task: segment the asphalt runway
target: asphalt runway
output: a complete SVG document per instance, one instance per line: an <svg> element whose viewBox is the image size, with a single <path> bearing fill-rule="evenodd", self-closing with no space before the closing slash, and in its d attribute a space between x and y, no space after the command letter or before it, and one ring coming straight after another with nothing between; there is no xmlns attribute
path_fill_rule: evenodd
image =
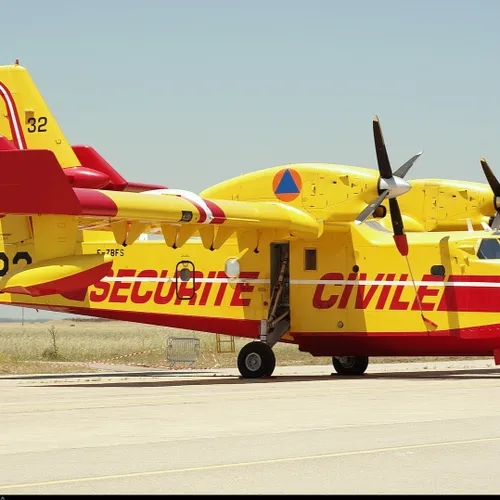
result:
<svg viewBox="0 0 500 500"><path fill-rule="evenodd" d="M354 378L332 376L330 367L277 368L274 377L256 381L238 379L236 370L199 371L150 370L56 376L0 377L0 495L21 494L252 494L431 493L500 494L498 463L500 452L500 370L483 360L470 362L370 366L365 376Z"/></svg>

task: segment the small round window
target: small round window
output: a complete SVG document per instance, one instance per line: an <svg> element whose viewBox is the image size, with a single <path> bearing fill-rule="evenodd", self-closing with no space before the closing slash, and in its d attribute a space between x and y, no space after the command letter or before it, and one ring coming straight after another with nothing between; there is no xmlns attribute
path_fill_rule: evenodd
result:
<svg viewBox="0 0 500 500"><path fill-rule="evenodd" d="M230 259L226 260L225 267L225 272L227 276L231 278L235 278L239 276L240 270L240 266L237 258L228 258Z"/></svg>
<svg viewBox="0 0 500 500"><path fill-rule="evenodd" d="M181 281L185 282L189 281L191 277L191 273L190 269L186 268L184 268L180 270L179 276Z"/></svg>

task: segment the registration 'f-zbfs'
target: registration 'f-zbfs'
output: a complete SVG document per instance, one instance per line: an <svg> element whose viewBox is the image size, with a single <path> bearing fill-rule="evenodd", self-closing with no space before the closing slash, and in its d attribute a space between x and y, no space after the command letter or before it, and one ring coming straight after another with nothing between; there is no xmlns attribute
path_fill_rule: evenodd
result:
<svg viewBox="0 0 500 500"><path fill-rule="evenodd" d="M278 342L296 343L299 349L315 356L331 356L337 373L358 375L366 371L369 356L493 356L500 365L500 257L499 230L500 185L484 159L480 161L489 184L426 179L409 182L403 180L420 153L393 172L377 117L372 121L378 170L339 165L310 163L274 167L235 177L199 193L127 181L90 146L69 145L25 68L17 64L0 67L0 277L1 303L251 338L238 354L238 367L243 377L254 378L271 375L275 366L274 345ZM162 237L153 239L143 236L154 234Z"/></svg>

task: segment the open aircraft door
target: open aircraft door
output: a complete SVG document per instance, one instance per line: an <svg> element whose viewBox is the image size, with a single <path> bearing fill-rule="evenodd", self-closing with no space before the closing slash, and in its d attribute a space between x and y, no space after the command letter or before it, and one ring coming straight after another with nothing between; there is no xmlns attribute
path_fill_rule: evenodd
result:
<svg viewBox="0 0 500 500"><path fill-rule="evenodd" d="M278 243L271 243L270 250L270 295L267 321L263 322L265 327L261 333L261 340L265 341L272 346L284 335L290 330L290 323L291 319L290 310L290 289L289 266L290 259L288 242Z"/></svg>

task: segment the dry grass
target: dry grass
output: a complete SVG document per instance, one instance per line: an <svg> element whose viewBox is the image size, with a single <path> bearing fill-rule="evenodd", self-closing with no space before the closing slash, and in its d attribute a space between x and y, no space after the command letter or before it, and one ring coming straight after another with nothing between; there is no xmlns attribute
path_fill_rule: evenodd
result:
<svg viewBox="0 0 500 500"><path fill-rule="evenodd" d="M88 362L105 361L112 358L138 352L148 351L152 352L115 360L115 363L166 364L166 346L167 338L172 336L185 337L197 337L200 341L200 356L195 366L200 368L235 367L235 353L216 353L216 335L209 333L203 333L177 329L115 321L80 321L58 320L41 323L27 323L23 326L17 323L8 323L0 324L0 356L7 356L12 361L43 361ZM294 364L324 364L330 361L324 358L315 358L308 354L299 352L296 345L279 344L274 348L281 365ZM235 337L235 349L236 353L250 340Z"/></svg>
<svg viewBox="0 0 500 500"><path fill-rule="evenodd" d="M82 366L77 367L73 365L66 365L62 363L29 361L22 361L11 359L4 355L0 355L0 375L14 375L37 374L69 373L73 373L76 371L94 372L97 371L89 367L82 370Z"/></svg>
<svg viewBox="0 0 500 500"><path fill-rule="evenodd" d="M55 320L41 323L0 323L0 373L34 373L87 371L92 365L83 368L81 364L69 365L65 363L81 363L101 361L142 351L152 351L147 353L110 361L117 364L167 365L165 348L168 336L193 337L200 339L200 356L194 367L202 368L234 367L236 363L236 354L249 340L235 337L235 353L216 353L216 335L209 333L204 333L116 321L97 321ZM278 344L274 348L278 362L281 366L292 365L331 364L331 358L317 358L299 351L296 345ZM421 361L432 361L442 358L372 358L370 362Z"/></svg>

